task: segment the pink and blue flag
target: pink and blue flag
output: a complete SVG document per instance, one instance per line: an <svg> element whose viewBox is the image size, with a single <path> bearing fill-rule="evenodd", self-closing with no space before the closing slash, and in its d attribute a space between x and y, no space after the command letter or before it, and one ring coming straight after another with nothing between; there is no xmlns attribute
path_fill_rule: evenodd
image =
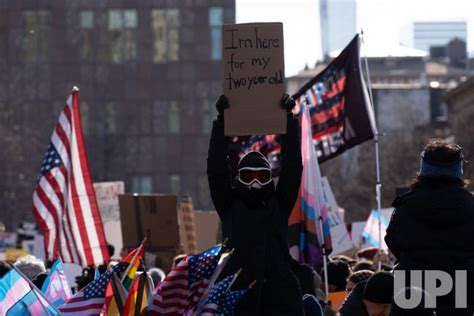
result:
<svg viewBox="0 0 474 316"><path fill-rule="evenodd" d="M58 315L46 300L42 299L40 295L34 292L28 283L16 270L12 269L0 279L0 315L10 316L23 315L36 315L40 316L47 315Z"/></svg>
<svg viewBox="0 0 474 316"><path fill-rule="evenodd" d="M290 252L295 260L313 265L322 261L322 244L327 249L331 249L331 244L330 227L328 217L328 208L325 201L322 186L322 179L312 135L312 130L310 114L310 109L306 106L302 111L301 134L301 148L303 168L299 197L289 218L289 228ZM321 220L322 226L322 230L319 222Z"/></svg>
<svg viewBox="0 0 474 316"><path fill-rule="evenodd" d="M66 300L72 296L72 293L67 281L63 268L63 264L61 259L56 260L42 286L41 291L45 296L54 306L58 307L63 304Z"/></svg>

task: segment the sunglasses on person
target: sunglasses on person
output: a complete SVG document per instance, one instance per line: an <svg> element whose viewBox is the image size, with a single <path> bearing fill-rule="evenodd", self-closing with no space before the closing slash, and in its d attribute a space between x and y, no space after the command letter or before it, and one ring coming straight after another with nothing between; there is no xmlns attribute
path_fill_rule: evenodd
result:
<svg viewBox="0 0 474 316"><path fill-rule="evenodd" d="M266 168L259 168L246 167L239 169L238 180L242 183L246 185L251 185L256 182L257 183L261 185L265 185L271 182L272 180L271 174L271 170Z"/></svg>

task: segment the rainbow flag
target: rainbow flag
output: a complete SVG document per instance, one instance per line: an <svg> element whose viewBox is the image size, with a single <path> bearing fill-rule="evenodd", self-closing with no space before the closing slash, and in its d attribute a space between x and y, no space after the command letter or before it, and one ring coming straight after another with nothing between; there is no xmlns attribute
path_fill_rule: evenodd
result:
<svg viewBox="0 0 474 316"><path fill-rule="evenodd" d="M148 303L149 298L153 290L152 282L146 272L140 274L140 276L136 277L131 287L121 315L125 316L146 315L147 311Z"/></svg>
<svg viewBox="0 0 474 316"><path fill-rule="evenodd" d="M330 227L328 217L328 208L325 201L322 186L322 179L314 144L313 144L311 121L309 107L306 106L303 110L301 128L301 148L303 167L299 196L289 219L289 232L290 252L294 259L312 265L322 261L323 256L321 245L324 245L326 249L331 249L331 244ZM322 230L321 232L319 219L322 221Z"/></svg>
<svg viewBox="0 0 474 316"><path fill-rule="evenodd" d="M140 264L143 260L144 254L144 242L140 246L131 251L122 261L130 264L127 269L123 275L121 281L127 291L130 287L135 277L135 275Z"/></svg>

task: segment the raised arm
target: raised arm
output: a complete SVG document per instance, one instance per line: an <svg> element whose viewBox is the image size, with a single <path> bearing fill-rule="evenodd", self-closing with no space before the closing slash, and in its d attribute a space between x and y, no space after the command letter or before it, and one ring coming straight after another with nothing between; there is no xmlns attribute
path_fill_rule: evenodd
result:
<svg viewBox="0 0 474 316"><path fill-rule="evenodd" d="M231 140L231 138L224 135L224 119L223 112L224 108L228 107L228 100L223 95L217 100L216 107L219 113L217 119L214 120L210 142L207 161L207 173L211 197L215 207L220 217L221 217L232 200L232 183L229 162L229 151Z"/></svg>
<svg viewBox="0 0 474 316"><path fill-rule="evenodd" d="M287 132L285 135L281 135L281 166L278 184L276 189L281 211L284 212L285 216L289 217L297 198L299 190L301 179L302 170L301 145L300 133L299 129L298 120L291 112L291 110L294 106L294 100L287 95L285 95L282 100L282 106L287 109Z"/></svg>

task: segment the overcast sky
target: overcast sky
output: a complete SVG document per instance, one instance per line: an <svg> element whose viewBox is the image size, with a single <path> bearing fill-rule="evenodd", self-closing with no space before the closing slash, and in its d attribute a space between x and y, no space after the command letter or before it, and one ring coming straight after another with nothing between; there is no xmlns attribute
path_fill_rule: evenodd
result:
<svg viewBox="0 0 474 316"><path fill-rule="evenodd" d="M470 52L474 51L474 0L357 0L357 30L364 29L365 39L370 45L393 45L400 44L413 47L412 21L454 21L463 20L468 22L468 48ZM236 8L237 22L284 22L286 76L295 74L304 67L306 63L312 66L321 56L321 49L319 29L319 0L236 0ZM329 0L343 2L348 0Z"/></svg>

